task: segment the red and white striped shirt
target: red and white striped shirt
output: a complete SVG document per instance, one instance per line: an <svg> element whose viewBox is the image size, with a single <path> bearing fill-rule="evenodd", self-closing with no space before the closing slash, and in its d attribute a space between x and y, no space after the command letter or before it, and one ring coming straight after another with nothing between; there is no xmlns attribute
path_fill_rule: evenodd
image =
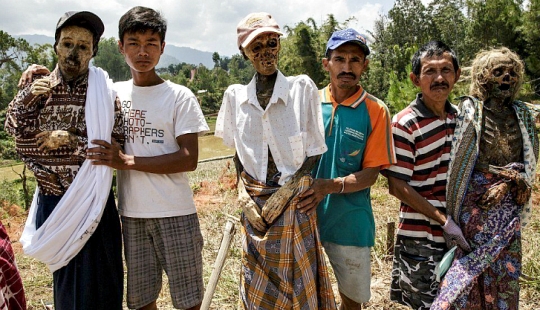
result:
<svg viewBox="0 0 540 310"><path fill-rule="evenodd" d="M446 118L442 120L425 106L420 93L416 99L406 108L394 116L392 120L392 127L397 163L386 170L385 175L394 177L404 180L431 204L445 214L446 205L445 189L452 139L455 127L457 109L447 101L446 108ZM444 248L445 244L442 227L439 223L420 213L402 202L400 208L400 220L398 228L398 238L422 240L422 243L429 247Z"/></svg>

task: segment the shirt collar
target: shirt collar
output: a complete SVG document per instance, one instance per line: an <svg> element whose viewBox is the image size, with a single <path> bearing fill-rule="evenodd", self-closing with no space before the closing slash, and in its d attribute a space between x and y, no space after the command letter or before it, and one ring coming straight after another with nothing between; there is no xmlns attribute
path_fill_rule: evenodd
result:
<svg viewBox="0 0 540 310"><path fill-rule="evenodd" d="M322 103L330 103L334 106L340 105L345 106L352 108L356 108L365 100L368 94L360 84L358 91L348 98L341 103L337 103L331 93L331 83L322 92L321 99Z"/></svg>
<svg viewBox="0 0 540 310"><path fill-rule="evenodd" d="M410 107L414 110L416 114L424 118L437 118L439 117L428 108L427 107L423 101L422 94L423 93L418 93L416 98L415 100L411 102ZM446 100L445 107L445 112L448 114L453 114L457 113L457 110L455 106L451 104L448 100Z"/></svg>
<svg viewBox="0 0 540 310"><path fill-rule="evenodd" d="M287 105L287 101L289 88L287 79L278 69L276 80L273 91L272 96L268 104L269 105L273 103L281 102L285 105ZM257 99L256 90L256 76L255 74L250 83L245 87L245 91L241 92L239 96L239 100L241 104L246 103L250 103L256 106L260 106Z"/></svg>

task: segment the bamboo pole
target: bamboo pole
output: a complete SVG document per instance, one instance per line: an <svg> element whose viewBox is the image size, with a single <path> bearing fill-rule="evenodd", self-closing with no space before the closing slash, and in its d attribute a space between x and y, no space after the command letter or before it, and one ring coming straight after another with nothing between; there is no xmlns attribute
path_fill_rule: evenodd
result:
<svg viewBox="0 0 540 310"><path fill-rule="evenodd" d="M224 234L211 276L207 285L206 289L201 306L201 310L208 310L210 306L221 272L223 268L224 263L227 256L230 245L235 232L235 227L234 222L228 218L223 232Z"/></svg>

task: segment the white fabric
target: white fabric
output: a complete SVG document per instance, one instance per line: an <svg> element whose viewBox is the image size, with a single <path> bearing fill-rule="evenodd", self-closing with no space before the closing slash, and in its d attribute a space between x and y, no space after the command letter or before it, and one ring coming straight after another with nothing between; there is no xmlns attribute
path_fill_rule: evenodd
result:
<svg viewBox="0 0 540 310"><path fill-rule="evenodd" d="M209 130L195 95L188 88L168 81L151 87L140 87L133 85L133 80L115 83L115 88L118 92L124 114L126 135L125 146L126 154L144 157L158 156L175 152L179 150L176 138L184 134L195 133L201 134ZM156 218L178 216L192 214L196 212L192 191L188 181L187 173L156 174L132 170L117 171L119 213L123 216L141 218Z"/></svg>
<svg viewBox="0 0 540 310"><path fill-rule="evenodd" d="M311 79L305 75L286 77L279 71L272 96L265 110L259 104L256 94L256 77L247 85L232 85L226 90L218 116L216 126L215 135L223 139L224 144L235 148L246 172L259 181L266 180L269 147L278 170L282 173L279 184L284 184L301 166L306 156L314 156L324 153L327 149L324 137L324 129L321 109L317 87Z"/></svg>
<svg viewBox="0 0 540 310"><path fill-rule="evenodd" d="M20 241L26 254L48 265L49 269L53 272L67 265L72 258L80 251L97 227L100 220L109 195L112 181L113 169L106 166L94 166L87 159L83 164L76 177L53 211L40 228L36 230L37 197L40 189L36 190L26 223ZM99 68L91 67L89 71L87 96L85 106L85 114L88 136L88 140L99 139L110 141L114 122L114 106L116 95L113 89L113 85L106 72ZM89 147L95 146L90 143Z"/></svg>

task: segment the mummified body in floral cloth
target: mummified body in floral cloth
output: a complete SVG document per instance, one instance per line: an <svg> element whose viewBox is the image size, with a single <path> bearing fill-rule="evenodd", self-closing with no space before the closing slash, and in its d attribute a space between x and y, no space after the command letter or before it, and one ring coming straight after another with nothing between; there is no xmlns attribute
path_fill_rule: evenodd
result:
<svg viewBox="0 0 540 310"><path fill-rule="evenodd" d="M534 107L515 99L523 79L523 64L517 55L505 47L480 53L473 62L472 73L471 97L464 97L455 132L447 183L447 211L460 226L472 249L469 254L458 248L455 258L442 283L437 299L431 309L518 309L519 299L519 278L521 271L521 227L527 223L530 207L531 187L534 179L538 152L538 141L534 118Z"/></svg>

